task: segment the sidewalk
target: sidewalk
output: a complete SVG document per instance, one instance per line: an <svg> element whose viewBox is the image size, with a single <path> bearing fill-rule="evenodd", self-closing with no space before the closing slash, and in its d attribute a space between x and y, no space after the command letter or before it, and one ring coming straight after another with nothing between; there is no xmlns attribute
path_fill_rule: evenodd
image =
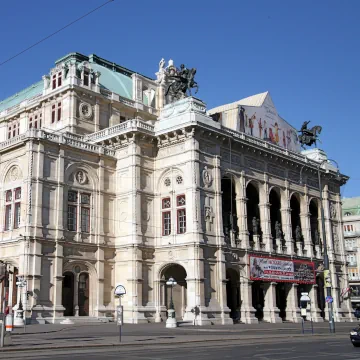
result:
<svg viewBox="0 0 360 360"><path fill-rule="evenodd" d="M183 326L173 329L166 329L164 323L156 324L145 324L141 325L125 324L122 328L122 343L119 342L119 327L112 323L108 324L56 325L27 325L27 333L17 327L12 335L12 345L3 348L2 352L41 350L42 349L62 349L90 347L128 346L178 344L214 341L233 341L244 342L255 341L268 342L294 338L328 337L333 338L334 336L344 338L357 323L345 323L337 324L337 331L335 335L329 334L329 328L328 323L314 324L314 335L301 333L301 324L266 324L248 325L242 324L227 326L209 326L205 327Z"/></svg>

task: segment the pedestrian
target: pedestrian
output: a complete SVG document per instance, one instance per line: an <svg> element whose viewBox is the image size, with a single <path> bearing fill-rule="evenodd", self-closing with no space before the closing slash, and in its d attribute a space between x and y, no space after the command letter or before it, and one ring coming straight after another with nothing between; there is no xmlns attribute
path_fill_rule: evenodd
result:
<svg viewBox="0 0 360 360"><path fill-rule="evenodd" d="M357 306L354 313L355 316L358 320L360 317L360 307L358 306Z"/></svg>

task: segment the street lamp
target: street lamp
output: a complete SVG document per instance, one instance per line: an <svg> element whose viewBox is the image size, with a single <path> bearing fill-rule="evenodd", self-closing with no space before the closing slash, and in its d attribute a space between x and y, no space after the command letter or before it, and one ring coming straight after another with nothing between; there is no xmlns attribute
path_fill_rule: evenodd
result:
<svg viewBox="0 0 360 360"><path fill-rule="evenodd" d="M177 327L177 324L175 316L175 311L173 301L173 287L177 285L177 283L173 277L170 277L166 283L166 285L170 286L170 303L168 311L168 317L166 323L166 327L168 328L172 328Z"/></svg>
<svg viewBox="0 0 360 360"><path fill-rule="evenodd" d="M327 248L326 234L324 213L322 191L321 174L320 169L325 163L329 163L331 161L335 163L337 167L337 173L338 179L340 176L338 164L335 160L330 159L326 159L319 163L317 168L318 174L318 180L320 201L321 219L323 239L324 251L324 277L326 292L327 297L331 297L332 292L331 285L332 287L331 280L327 281L329 278L329 260ZM329 319L330 333L335 333L335 325L333 317L333 307L332 302L329 302L329 308L328 306L329 315ZM305 165L303 165L300 171L300 183L302 183L302 171Z"/></svg>

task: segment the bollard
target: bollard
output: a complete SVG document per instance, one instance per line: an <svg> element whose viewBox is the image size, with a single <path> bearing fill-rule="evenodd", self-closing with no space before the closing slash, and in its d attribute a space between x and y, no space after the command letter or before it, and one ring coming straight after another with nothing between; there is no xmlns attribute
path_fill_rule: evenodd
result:
<svg viewBox="0 0 360 360"><path fill-rule="evenodd" d="M7 314L6 317L5 328L6 332L12 332L13 330L13 315L11 314Z"/></svg>

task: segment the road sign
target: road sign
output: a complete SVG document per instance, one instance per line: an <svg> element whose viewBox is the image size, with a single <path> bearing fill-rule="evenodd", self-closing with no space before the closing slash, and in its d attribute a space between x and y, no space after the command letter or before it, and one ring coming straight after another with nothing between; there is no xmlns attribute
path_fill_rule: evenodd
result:
<svg viewBox="0 0 360 360"><path fill-rule="evenodd" d="M332 303L333 301L333 300L332 296L327 296L325 300L327 304L328 303Z"/></svg>
<svg viewBox="0 0 360 360"><path fill-rule="evenodd" d="M115 296L120 296L126 294L126 290L124 286L120 284L115 287L115 291L114 292Z"/></svg>
<svg viewBox="0 0 360 360"><path fill-rule="evenodd" d="M117 306L117 325L122 325L123 319L123 307L121 306Z"/></svg>
<svg viewBox="0 0 360 360"><path fill-rule="evenodd" d="M328 270L324 270L324 278L325 284L324 284L326 288L332 287L331 286L331 280L330 271Z"/></svg>

